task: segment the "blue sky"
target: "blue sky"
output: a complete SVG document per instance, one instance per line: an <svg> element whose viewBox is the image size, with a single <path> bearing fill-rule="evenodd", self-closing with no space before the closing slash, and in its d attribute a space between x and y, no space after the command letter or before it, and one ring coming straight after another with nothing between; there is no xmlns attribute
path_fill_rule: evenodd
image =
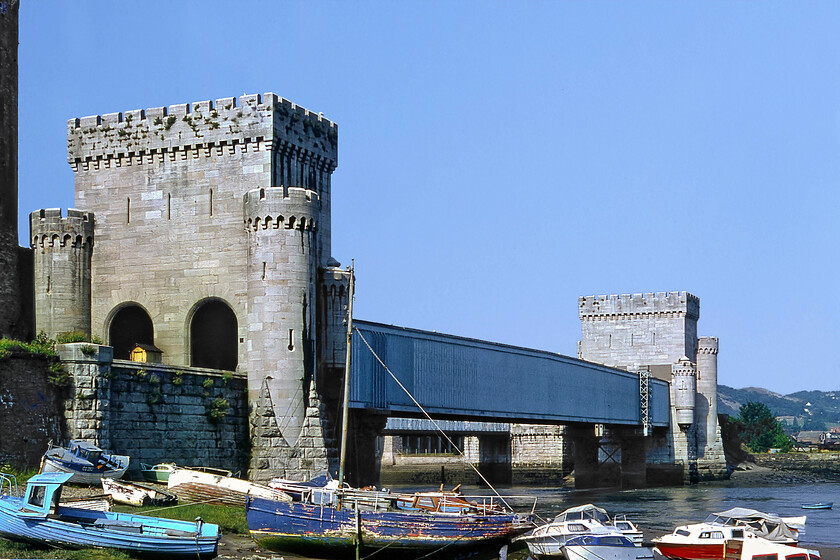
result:
<svg viewBox="0 0 840 560"><path fill-rule="evenodd" d="M28 213L41 207L73 207L73 175L66 161L66 120L75 117L272 91L339 124L339 167L333 178L333 255L344 264L356 260L358 284L356 317L576 355L580 331L576 299L581 295L686 290L701 298L700 335L720 337L719 382L734 387L759 386L783 393L840 388L837 212L840 153L840 4L825 2L220 2L23 0L21 8L19 170L21 240L28 246Z"/></svg>

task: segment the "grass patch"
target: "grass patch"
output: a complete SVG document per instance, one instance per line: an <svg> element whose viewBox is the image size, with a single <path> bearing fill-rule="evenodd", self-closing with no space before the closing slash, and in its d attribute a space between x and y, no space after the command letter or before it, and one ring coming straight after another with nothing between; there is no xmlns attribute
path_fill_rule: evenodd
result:
<svg viewBox="0 0 840 560"><path fill-rule="evenodd" d="M46 548L41 548L34 545L18 543L0 538L0 558L31 559L82 560L129 560L133 558L124 552L110 549L90 549L70 550Z"/></svg>
<svg viewBox="0 0 840 560"><path fill-rule="evenodd" d="M186 504L168 508L161 508L153 506L136 508L131 506L115 505L114 511L126 513L131 513L192 522L196 517L200 517L206 522L219 525L221 533L249 534L244 507L238 507L204 504Z"/></svg>

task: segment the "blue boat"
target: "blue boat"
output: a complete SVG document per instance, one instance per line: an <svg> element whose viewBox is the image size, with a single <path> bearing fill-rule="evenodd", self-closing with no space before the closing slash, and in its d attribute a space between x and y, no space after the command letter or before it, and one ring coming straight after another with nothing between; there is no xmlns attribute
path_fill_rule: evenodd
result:
<svg viewBox="0 0 840 560"><path fill-rule="evenodd" d="M394 510L387 511L361 510L358 505L366 501L362 490L354 490L353 497L342 504L328 503L322 505L297 501L291 503L251 497L246 505L246 516L251 535L257 543L268 550L319 557L350 557L356 550L362 555L385 551L383 556L405 558L414 555L428 556L438 551L451 558L455 553L468 552L480 549L497 550L511 539L534 527L532 516L512 513L498 513L494 511L467 513L455 513ZM379 491L375 499L380 502L385 499ZM329 495L315 492L323 497Z"/></svg>
<svg viewBox="0 0 840 560"><path fill-rule="evenodd" d="M43 473L30 477L24 497L16 497L17 483L11 475L0 475L0 490L8 490L8 494L0 495L0 536L12 540L65 549L94 548L111 548L158 558L193 558L209 559L218 555L219 527L197 519L195 523L144 516L67 507L58 505L62 487L73 476L69 473Z"/></svg>
<svg viewBox="0 0 840 560"><path fill-rule="evenodd" d="M833 505L833 502L821 502L819 503L814 503L802 504L802 509L832 509Z"/></svg>

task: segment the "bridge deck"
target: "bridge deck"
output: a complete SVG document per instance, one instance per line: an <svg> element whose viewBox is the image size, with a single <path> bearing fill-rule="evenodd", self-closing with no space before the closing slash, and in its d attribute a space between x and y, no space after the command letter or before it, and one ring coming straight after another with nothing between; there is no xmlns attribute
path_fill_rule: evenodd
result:
<svg viewBox="0 0 840 560"><path fill-rule="evenodd" d="M353 341L350 400L353 408L377 409L389 414L414 417L420 415L418 408L378 362L361 338L360 333L391 371L422 406L434 417L473 420L530 423L598 423L618 425L640 425L639 375L548 352L357 320ZM669 387L666 382L650 378L650 421L653 426L667 426L669 422Z"/></svg>

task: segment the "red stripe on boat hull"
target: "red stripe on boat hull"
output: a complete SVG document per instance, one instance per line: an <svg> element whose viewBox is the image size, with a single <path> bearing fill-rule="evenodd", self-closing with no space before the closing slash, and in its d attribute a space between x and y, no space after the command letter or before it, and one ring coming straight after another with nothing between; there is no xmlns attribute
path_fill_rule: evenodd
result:
<svg viewBox="0 0 840 560"><path fill-rule="evenodd" d="M712 544L672 543L665 543L659 542L655 544L661 554L673 560L723 560L725 553L725 546L724 542Z"/></svg>

